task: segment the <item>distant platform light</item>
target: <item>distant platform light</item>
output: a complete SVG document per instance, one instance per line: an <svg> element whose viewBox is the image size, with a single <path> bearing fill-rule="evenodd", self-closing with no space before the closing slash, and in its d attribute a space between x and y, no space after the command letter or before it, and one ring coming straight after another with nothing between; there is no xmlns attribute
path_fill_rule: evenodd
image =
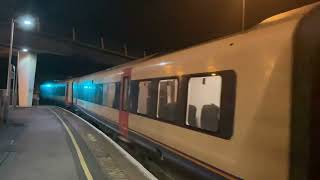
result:
<svg viewBox="0 0 320 180"><path fill-rule="evenodd" d="M30 51L26 48L23 48L22 50L23 52L27 52Z"/></svg>
<svg viewBox="0 0 320 180"><path fill-rule="evenodd" d="M31 25L33 23L29 20L25 20L24 23L26 25Z"/></svg>

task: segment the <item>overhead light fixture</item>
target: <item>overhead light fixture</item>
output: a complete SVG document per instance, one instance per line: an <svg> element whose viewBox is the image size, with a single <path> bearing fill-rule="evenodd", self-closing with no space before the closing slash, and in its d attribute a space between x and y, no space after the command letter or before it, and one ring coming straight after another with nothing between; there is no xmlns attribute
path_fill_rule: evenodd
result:
<svg viewBox="0 0 320 180"><path fill-rule="evenodd" d="M15 19L16 24L17 22L18 27L24 30L34 30L36 26L37 22L36 18L30 15L23 15L25 16L20 16Z"/></svg>
<svg viewBox="0 0 320 180"><path fill-rule="evenodd" d="M22 50L23 52L27 52L30 51L26 48L23 48Z"/></svg>
<svg viewBox="0 0 320 180"><path fill-rule="evenodd" d="M29 20L24 20L24 24L27 25L31 25L33 23Z"/></svg>

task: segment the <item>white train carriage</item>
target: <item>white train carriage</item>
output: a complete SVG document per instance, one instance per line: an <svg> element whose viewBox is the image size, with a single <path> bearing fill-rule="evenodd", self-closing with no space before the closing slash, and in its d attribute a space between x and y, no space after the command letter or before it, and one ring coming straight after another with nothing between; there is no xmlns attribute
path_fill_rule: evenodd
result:
<svg viewBox="0 0 320 180"><path fill-rule="evenodd" d="M173 159L204 177L214 178L264 180L303 179L319 179L316 168L319 163L318 149L319 150L318 132L319 124L316 120L319 116L318 108L320 100L319 96L320 32L320 15L319 2L301 8L277 15L265 20L256 26L244 32L165 55L140 60L79 78L68 81L68 102L101 119L110 127L129 141L138 143L161 152L167 158Z"/></svg>

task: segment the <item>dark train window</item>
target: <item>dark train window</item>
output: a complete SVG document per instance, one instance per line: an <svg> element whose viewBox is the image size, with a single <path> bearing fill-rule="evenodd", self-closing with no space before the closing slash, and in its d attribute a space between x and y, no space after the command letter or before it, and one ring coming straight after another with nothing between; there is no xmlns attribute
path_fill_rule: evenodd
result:
<svg viewBox="0 0 320 180"><path fill-rule="evenodd" d="M103 86L105 85L101 84L95 84L94 93L94 103L100 105L102 105L103 95Z"/></svg>
<svg viewBox="0 0 320 180"><path fill-rule="evenodd" d="M141 81L140 83L139 81L139 86L138 103L137 112L141 114L149 115L153 114L149 111L151 111L151 106L152 108L151 102L152 104L152 97L151 99L152 93L152 82L150 81Z"/></svg>
<svg viewBox="0 0 320 180"><path fill-rule="evenodd" d="M160 80L159 82L158 89L157 114L157 118L164 120L173 121L177 120L176 119L177 100L178 88L178 80L176 79L169 79L165 80Z"/></svg>
<svg viewBox="0 0 320 180"><path fill-rule="evenodd" d="M205 130L213 132L217 132L219 128L220 116L221 97L222 85L222 77L213 73L211 76L199 77L193 77L189 79L188 88L187 110L186 119L186 125Z"/></svg>
<svg viewBox="0 0 320 180"><path fill-rule="evenodd" d="M130 93L129 100L130 98L129 102L129 106L130 112L135 113L137 113L138 102L139 86L139 81L132 80L131 82L130 80L130 88L129 88L130 90L129 95Z"/></svg>
<svg viewBox="0 0 320 180"><path fill-rule="evenodd" d="M112 107L115 109L119 109L120 107L120 82L116 82L115 85L115 94L113 103Z"/></svg>

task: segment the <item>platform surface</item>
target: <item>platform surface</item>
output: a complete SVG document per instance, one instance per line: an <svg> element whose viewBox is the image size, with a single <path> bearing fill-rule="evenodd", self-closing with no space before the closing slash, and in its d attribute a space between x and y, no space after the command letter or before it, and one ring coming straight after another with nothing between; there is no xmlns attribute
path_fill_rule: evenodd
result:
<svg viewBox="0 0 320 180"><path fill-rule="evenodd" d="M7 126L0 128L0 174L1 180L40 180L44 179L51 180L106 179L118 179L123 180L130 179L132 180L157 179L145 169L128 154L102 133L75 115L58 107L41 106L30 108L18 108L9 112L9 123Z"/></svg>

